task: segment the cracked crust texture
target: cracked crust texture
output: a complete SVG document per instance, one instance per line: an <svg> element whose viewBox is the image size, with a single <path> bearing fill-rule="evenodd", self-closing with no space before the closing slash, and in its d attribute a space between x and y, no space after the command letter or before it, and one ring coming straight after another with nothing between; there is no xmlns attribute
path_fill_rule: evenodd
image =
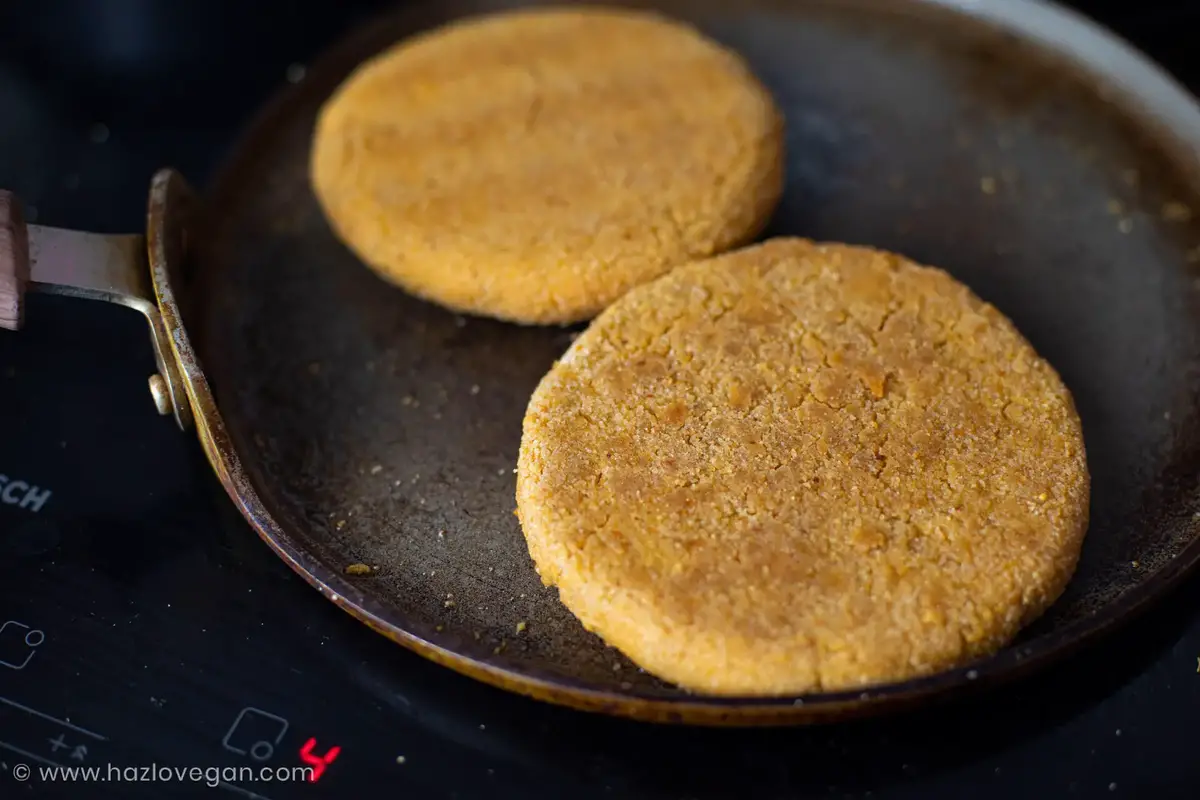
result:
<svg viewBox="0 0 1200 800"><path fill-rule="evenodd" d="M649 13L596 9L514 11L470 19L413 38L365 63L343 83L320 111L311 152L310 177L315 194L335 234L376 273L414 294L454 310L528 324L562 324L589 319L628 290L682 264L739 246L757 236L782 194L783 131L781 114L741 58L686 26Z"/></svg>
<svg viewBox="0 0 1200 800"><path fill-rule="evenodd" d="M1067 388L1005 317L944 272L872 249L779 239L679 269L631 292L599 316L544 378L527 407L518 467L518 513L537 571L581 622L648 671L697 693L771 695L845 689L921 676L998 649L1056 600L1074 572L1087 526L1090 482L1079 419Z"/></svg>

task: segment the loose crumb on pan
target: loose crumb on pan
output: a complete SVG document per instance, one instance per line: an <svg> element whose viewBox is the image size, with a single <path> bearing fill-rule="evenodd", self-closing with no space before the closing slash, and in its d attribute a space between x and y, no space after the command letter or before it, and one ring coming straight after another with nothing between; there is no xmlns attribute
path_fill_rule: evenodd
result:
<svg viewBox="0 0 1200 800"><path fill-rule="evenodd" d="M1187 222L1192 219L1193 213L1190 207L1182 203L1176 201L1172 201L1163 204L1161 211L1161 215L1164 220L1170 222Z"/></svg>
<svg viewBox="0 0 1200 800"><path fill-rule="evenodd" d="M360 563L347 565L344 570L347 575L358 576L370 575L373 571L372 567L366 564Z"/></svg>

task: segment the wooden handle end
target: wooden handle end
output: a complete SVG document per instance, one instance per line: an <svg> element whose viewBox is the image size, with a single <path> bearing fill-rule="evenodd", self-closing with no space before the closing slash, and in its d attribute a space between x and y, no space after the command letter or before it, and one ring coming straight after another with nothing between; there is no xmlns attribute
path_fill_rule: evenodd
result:
<svg viewBox="0 0 1200 800"><path fill-rule="evenodd" d="M11 193L0 190L0 328L18 330L23 323L25 291L30 278L30 269L28 249L28 236L19 200Z"/></svg>

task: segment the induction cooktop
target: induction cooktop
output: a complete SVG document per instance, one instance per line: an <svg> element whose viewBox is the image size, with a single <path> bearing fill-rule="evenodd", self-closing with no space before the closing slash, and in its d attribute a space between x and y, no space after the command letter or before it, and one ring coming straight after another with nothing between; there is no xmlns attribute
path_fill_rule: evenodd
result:
<svg viewBox="0 0 1200 800"><path fill-rule="evenodd" d="M237 514L205 463L197 441L154 412L144 381L152 355L142 319L121 309L40 295L29 298L29 327L19 335L0 335L0 798L55 797L433 798L984 797L1191 797L1200 783L1193 731L1200 707L1200 583L1193 581L1124 631L1039 676L953 703L880 720L794 730L700 730L638 724L564 710L503 693L433 665L376 635L324 600L271 553ZM107 232L137 230L150 176L160 166L176 166L201 186L249 114L285 81L302 79L305 62L383 2L253 3L129 0L45 0L0 8L0 185L20 192L37 222ZM1191 55L1200 11L1187 3L1079 4L1126 35L1198 92L1200 65Z"/></svg>

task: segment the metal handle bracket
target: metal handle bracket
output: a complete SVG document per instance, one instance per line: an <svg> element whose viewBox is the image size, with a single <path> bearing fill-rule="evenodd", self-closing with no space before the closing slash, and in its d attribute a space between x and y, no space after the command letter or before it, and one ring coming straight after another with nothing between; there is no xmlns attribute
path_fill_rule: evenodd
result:
<svg viewBox="0 0 1200 800"><path fill-rule="evenodd" d="M192 409L180 372L178 358L169 340L157 284L179 268L172 263L185 257L186 232L183 228L187 215L172 204L185 205L191 193L177 174L166 170L157 175L151 190L147 235L108 235L24 224L16 197L0 192L0 327L16 330L24 324L24 292L31 291L107 302L132 308L147 318L158 371L147 381L159 414L173 414L181 430L194 426ZM170 300L172 320L179 318L172 294Z"/></svg>

